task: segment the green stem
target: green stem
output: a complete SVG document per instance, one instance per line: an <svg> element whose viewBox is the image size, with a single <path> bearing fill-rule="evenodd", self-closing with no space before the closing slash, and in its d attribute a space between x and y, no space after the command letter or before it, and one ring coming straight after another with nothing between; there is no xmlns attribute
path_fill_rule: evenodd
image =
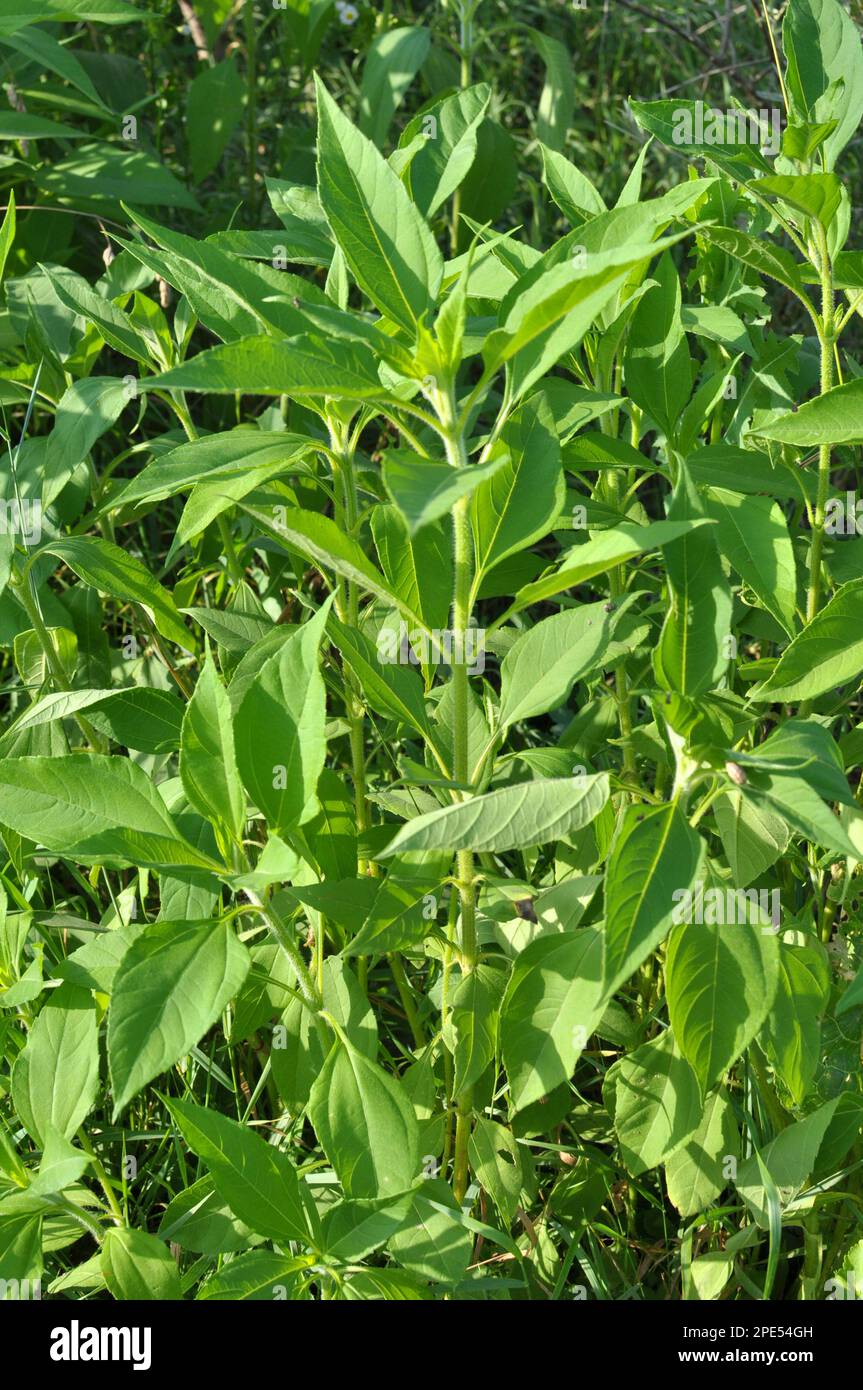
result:
<svg viewBox="0 0 863 1390"><path fill-rule="evenodd" d="M299 983L300 991L304 1001L314 1013L321 1009L321 999L314 981L302 957L299 947L290 930L271 906L267 904L252 890L246 889L245 893L249 902L260 911L289 960Z"/></svg>
<svg viewBox="0 0 863 1390"><path fill-rule="evenodd" d="M818 488L809 561L809 579L807 597L807 622L811 622L818 612L821 594L825 515L830 483L831 447L829 443L819 447ZM822 395L832 388L834 381L835 306L833 277L826 235L819 225L819 251L822 298L822 317L819 339L821 352L820 391Z"/></svg>
<svg viewBox="0 0 863 1390"><path fill-rule="evenodd" d="M467 661L467 635L470 624L473 562L473 548L468 497L462 497L455 505L452 512L454 544L454 583L452 619L453 679L453 780L462 785L470 784L468 721L470 691ZM456 856L456 877L461 911L460 962L462 971L467 973L475 969L477 961L477 942L475 918L475 885L473 852L461 849ZM468 1148L473 1112L473 1092L469 1087L459 1096L454 1153L453 1189L457 1201L462 1202L468 1186ZM456 414L455 401L451 393L442 398L441 419L445 426L445 442L448 462L457 469L468 465L463 435L455 426Z"/></svg>
<svg viewBox="0 0 863 1390"><path fill-rule="evenodd" d="M249 212L252 225L255 225L257 201L257 115L256 92L256 37L254 13L254 0L246 0L245 11L246 65L247 89L246 103L247 169Z"/></svg>

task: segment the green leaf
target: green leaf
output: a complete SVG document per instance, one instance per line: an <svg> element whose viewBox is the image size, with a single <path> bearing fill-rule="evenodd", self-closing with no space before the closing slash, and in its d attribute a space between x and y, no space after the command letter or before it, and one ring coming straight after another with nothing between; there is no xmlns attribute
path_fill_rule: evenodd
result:
<svg viewBox="0 0 863 1390"><path fill-rule="evenodd" d="M497 852L546 842L573 834L594 820L608 800L609 788L607 773L569 779L539 779L502 788L417 816L400 830L380 855L384 858L407 851L442 849L470 849L476 852Z"/></svg>
<svg viewBox="0 0 863 1390"><path fill-rule="evenodd" d="M563 151L575 107L575 87L572 57L567 47L559 40L536 29L530 29L530 36L545 65L546 71L545 80L536 113L536 133L538 141L552 150Z"/></svg>
<svg viewBox="0 0 863 1390"><path fill-rule="evenodd" d="M809 173L804 175L774 175L754 180L749 186L758 192L774 196L797 211L818 221L826 232L829 228L841 203L842 183L834 173Z"/></svg>
<svg viewBox="0 0 863 1390"><path fill-rule="evenodd" d="M759 1152L755 1153L739 1165L736 1187L760 1227L766 1230L768 1223L768 1196L758 1161L759 1157L778 1192L781 1203L785 1206L802 1187L814 1169L818 1153L838 1106L838 1100L834 1099L783 1130Z"/></svg>
<svg viewBox="0 0 863 1390"><path fill-rule="evenodd" d="M402 183L370 141L347 120L320 81L316 78L318 117L318 191L323 211L356 281L382 313L414 339L420 319L430 313L442 279L443 261L435 240L416 206L411 202Z"/></svg>
<svg viewBox="0 0 863 1390"><path fill-rule="evenodd" d="M199 1300L266 1301L288 1297L287 1293L296 1283L296 1276L310 1264L308 1257L290 1258L262 1250L247 1252L225 1265L201 1286L197 1296Z"/></svg>
<svg viewBox="0 0 863 1390"><path fill-rule="evenodd" d="M190 164L193 182L198 184L215 169L241 117L243 109L244 84L232 56L212 67L202 67L189 86L186 109L186 131L191 155Z"/></svg>
<svg viewBox="0 0 863 1390"><path fill-rule="evenodd" d="M199 203L164 165L150 153L97 142L81 146L74 155L41 167L36 176L37 185L52 197L127 201L141 205L151 204L200 211Z"/></svg>
<svg viewBox="0 0 863 1390"><path fill-rule="evenodd" d="M690 531L681 538L667 545L664 550L671 602L654 655L654 667L660 687L688 697L698 697L717 683L729 664L725 644L732 629L732 599L715 541L709 531ZM691 520L704 515L704 505L685 467L681 463L681 475L669 509L669 520Z"/></svg>
<svg viewBox="0 0 863 1390"><path fill-rule="evenodd" d="M124 603L131 601L138 603L150 617L161 635L188 650L189 636L170 593L156 581L141 561L112 543L101 538L89 537L69 537L48 543L41 553L48 553L65 562L84 582Z"/></svg>
<svg viewBox="0 0 863 1390"><path fill-rule="evenodd" d="M753 427L751 431L753 435L798 447L846 444L858 444L863 442L863 378L855 378L831 389L770 422Z"/></svg>
<svg viewBox="0 0 863 1390"><path fill-rule="evenodd" d="M714 534L719 548L766 608L777 620L789 635L793 636L796 628L797 576L793 547L784 515L778 504L769 498L745 496L718 488L711 488L706 496L705 509L717 524Z"/></svg>
<svg viewBox="0 0 863 1390"><path fill-rule="evenodd" d="M792 641L782 654L771 675L749 694L754 701L798 702L811 699L848 682L857 682L863 670L863 579L851 581L841 587L824 607Z"/></svg>
<svg viewBox="0 0 863 1390"><path fill-rule="evenodd" d="M148 380L148 387L199 391L220 394L288 395L300 399L328 396L363 402L386 402L387 394L378 377L376 361L370 350L359 344L309 335L276 341L262 336L244 337L199 353L187 362Z"/></svg>
<svg viewBox="0 0 863 1390"><path fill-rule="evenodd" d="M418 674L409 667L390 663L383 666L379 658L381 644L376 648L365 634L354 628L348 628L331 615L329 625L333 639L345 662L359 680L365 698L372 709L386 717L394 718L405 723L430 740L434 740L433 730L426 712L423 683Z"/></svg>
<svg viewBox="0 0 863 1390"><path fill-rule="evenodd" d="M636 1177L670 1158L691 1138L702 1119L703 1109L698 1081L692 1069L676 1048L672 1031L668 1029L656 1038L638 1048L618 1062L609 1074L605 1087L613 1093L614 1124L623 1160L630 1173Z"/></svg>
<svg viewBox="0 0 863 1390"><path fill-rule="evenodd" d="M666 993L670 1020L680 1052L691 1065L705 1093L713 1087L758 1034L771 1008L777 987L779 951L773 931L756 923L714 924L679 924L669 938L665 967Z"/></svg>
<svg viewBox="0 0 863 1390"><path fill-rule="evenodd" d="M559 447L550 410L541 394L527 402L508 422L504 428L494 456L506 454L506 461L472 493L471 518L476 551L475 594L483 575L508 556L527 547L547 533L563 506L564 490Z"/></svg>
<svg viewBox="0 0 863 1390"><path fill-rule="evenodd" d="M485 464L459 469L417 455L403 449L387 449L383 461L383 476L386 490L404 518L411 537L424 527L447 515L459 498L473 494L477 487L509 463L509 456L503 452Z"/></svg>
<svg viewBox="0 0 863 1390"><path fill-rule="evenodd" d="M561 612L540 622L519 637L508 650L501 667L501 697L498 726L501 731L516 723L557 708L564 704L575 682L599 668L611 641L618 615L609 613L607 604L596 603Z"/></svg>
<svg viewBox="0 0 863 1390"><path fill-rule="evenodd" d="M515 1218L521 1202L522 1189L526 1186L522 1155L525 1151L519 1146L511 1130L478 1114L469 1141L469 1154L471 1167L480 1186L488 1192L497 1209L504 1226L509 1227Z"/></svg>
<svg viewBox="0 0 863 1390"><path fill-rule="evenodd" d="M692 367L688 345L681 318L681 294L679 278L671 255L665 254L652 273L656 283L645 292L635 311L630 327L624 362L626 388L631 397L660 427L669 438L676 439L681 415L689 399L692 385Z"/></svg>
<svg viewBox="0 0 863 1390"><path fill-rule="evenodd" d="M738 1158L740 1142L733 1110L727 1092L721 1087L707 1097L702 1117L691 1138L666 1161L665 1168L668 1197L682 1217L692 1217L703 1211L716 1200L729 1183L727 1160Z"/></svg>
<svg viewBox="0 0 863 1390"><path fill-rule="evenodd" d="M18 1057L12 1072L12 1098L15 1110L34 1140L41 1144L52 1127L65 1139L76 1132L95 1102L99 1086L98 1026L95 1003L88 992L65 983L51 995L33 1024L25 1047Z"/></svg>
<svg viewBox="0 0 863 1390"><path fill-rule="evenodd" d="M244 1126L212 1109L173 1099L166 1099L166 1103L187 1145L206 1165L213 1177L217 1191L237 1217L253 1230L279 1243L294 1241L309 1245L309 1234L297 1172L289 1157Z"/></svg>
<svg viewBox="0 0 863 1390"><path fill-rule="evenodd" d="M441 1179L429 1179L411 1195L408 1217L403 1229L393 1235L387 1247L395 1260L410 1272L446 1287L457 1285L464 1277L471 1259L473 1244L471 1233L463 1223L462 1214L448 1185Z"/></svg>
<svg viewBox="0 0 863 1390"><path fill-rule="evenodd" d="M184 716L180 757L180 773L184 789L191 804L207 819L220 822L237 838L241 835L245 818L245 798L237 769L229 698L216 672L212 657L208 656Z"/></svg>
<svg viewBox="0 0 863 1390"><path fill-rule="evenodd" d="M0 820L17 832L70 859L86 863L122 862L164 868L179 866L217 870L219 865L182 838L149 776L126 757L79 753L61 758L32 757L0 759Z"/></svg>
<svg viewBox="0 0 863 1390"><path fill-rule="evenodd" d="M584 221L607 211L605 202L590 180L559 151L541 144L544 182L553 200L574 226L578 226Z"/></svg>
<svg viewBox="0 0 863 1390"><path fill-rule="evenodd" d="M220 1016L228 1002L239 992L251 964L247 949L239 943L229 923L197 922L182 924L160 921L149 924L134 940L121 961L114 980L108 1030L108 1050L115 1118L146 1084L186 1055Z"/></svg>
<svg viewBox="0 0 863 1390"><path fill-rule="evenodd" d="M319 649L330 606L329 600L266 661L251 683L234 717L237 763L246 789L266 818L270 831L282 837L312 817L318 809L316 789L326 754L326 709L325 688L319 668Z"/></svg>
<svg viewBox="0 0 863 1390"><path fill-rule="evenodd" d="M608 861L605 889L606 909L606 972L611 994L615 992L662 941L672 925L675 891L689 889L697 877L702 855L702 842L675 803L647 808L628 807Z"/></svg>
<svg viewBox="0 0 863 1390"><path fill-rule="evenodd" d="M799 119L816 121L835 120L838 124L824 145L828 168L832 168L838 156L855 133L863 111L863 57L858 30L838 0L791 0L783 22L782 41L787 60L786 82L791 99L791 112Z"/></svg>
<svg viewBox="0 0 863 1390"><path fill-rule="evenodd" d="M606 986L603 960L604 940L601 930L589 927L535 939L517 957L501 1009L500 1030L503 1058L509 1080L513 1107L520 1110L569 1080L581 1053L602 1016L609 993Z"/></svg>
<svg viewBox="0 0 863 1390"><path fill-rule="evenodd" d="M14 191L10 189L8 206L0 229L0 283L2 280L8 255L14 242L16 226L16 208Z"/></svg>
<svg viewBox="0 0 863 1390"><path fill-rule="evenodd" d="M201 481L211 482L242 477L251 469L283 460L285 474L291 473L311 445L309 438L291 433L239 428L201 437L158 455L133 478L124 484L111 500L111 506L118 509L136 502L152 502L190 490Z"/></svg>
<svg viewBox="0 0 863 1390"><path fill-rule="evenodd" d="M110 1227L106 1233L100 1252L100 1268L106 1284L113 1297L119 1301L178 1301L183 1297L177 1265L165 1243L157 1237L142 1231L121 1227Z"/></svg>
<svg viewBox="0 0 863 1390"><path fill-rule="evenodd" d="M420 1175L419 1131L414 1111L401 1082L363 1055L343 1036L334 1045L312 1088L308 1106L310 1120L347 1196L358 1198L386 1197L406 1191Z"/></svg>
<svg viewBox="0 0 863 1390"><path fill-rule="evenodd" d="M424 216L431 219L466 178L476 159L478 133L487 111L491 96L491 87L484 82L452 94L423 110L408 123L400 139L400 149L406 151L422 136L426 142L411 159L407 177L413 199Z"/></svg>
<svg viewBox="0 0 863 1390"><path fill-rule="evenodd" d="M780 949L778 985L767 1024L767 1052L797 1106L802 1105L815 1076L820 1058L821 1031L820 1020L829 999L831 980L828 956L820 945L795 945L783 943Z"/></svg>
<svg viewBox="0 0 863 1390"><path fill-rule="evenodd" d="M383 31L373 42L368 50L364 64L360 93L360 116L359 129L379 147L383 144L395 113L415 77L427 58L431 39L429 30L419 25L412 25Z"/></svg>
<svg viewBox="0 0 863 1390"><path fill-rule="evenodd" d="M789 831L783 819L768 808L755 805L739 791L729 790L714 803L713 812L736 887L745 887L773 865L788 845Z"/></svg>
<svg viewBox="0 0 863 1390"><path fill-rule="evenodd" d="M569 549L557 569L520 589L515 597L514 612L577 586L599 574L610 572L638 555L660 548L703 526L713 524L708 517L692 517L683 520L652 522L643 526L625 523L597 533L584 543Z"/></svg>
<svg viewBox="0 0 863 1390"><path fill-rule="evenodd" d="M453 1096L457 1097L478 1082L495 1057L498 1029L498 1015L506 979L504 973L492 966L481 963L462 978L453 994L451 1010L447 1017L444 1032L444 1040L453 1056L454 1069Z"/></svg>

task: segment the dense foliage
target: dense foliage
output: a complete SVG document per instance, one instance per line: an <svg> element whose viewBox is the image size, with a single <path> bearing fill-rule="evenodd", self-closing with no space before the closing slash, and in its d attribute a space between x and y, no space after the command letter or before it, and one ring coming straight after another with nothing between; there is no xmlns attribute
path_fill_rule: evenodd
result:
<svg viewBox="0 0 863 1390"><path fill-rule="evenodd" d="M863 63L857 11L834 0L706 7L446 0L398 7L311 0L153 0L2 0L0 47L9 106L0 119L4 499L0 505L0 1296L135 1299L851 1299L863 1284L863 936L860 898L863 628L863 513L856 492L863 427L863 253L853 250Z"/></svg>

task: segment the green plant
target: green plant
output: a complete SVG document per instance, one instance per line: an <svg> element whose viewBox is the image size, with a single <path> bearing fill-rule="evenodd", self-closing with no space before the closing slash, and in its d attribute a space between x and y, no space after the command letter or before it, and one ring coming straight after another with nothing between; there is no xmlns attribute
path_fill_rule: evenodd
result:
<svg viewBox="0 0 863 1390"><path fill-rule="evenodd" d="M116 254L98 278L20 243L14 197L4 220L7 489L0 543L0 645L8 716L0 741L0 1040L0 1279L38 1279L74 1296L327 1299L818 1298L846 1295L859 1268L863 1108L859 794L862 577L854 447L863 441L863 386L854 348L863 295L848 186L835 170L863 115L863 49L839 0L791 0L775 42L782 111L677 99L629 103L649 137L619 188L600 190L565 153L575 108L562 38L535 30L535 12L459 0L411 26L368 16L356 125L333 94L345 70L325 63L333 6L287 5L298 111L315 66L315 174L259 180L272 26L246 0L243 74L212 50L227 16L207 5L202 62L188 98L194 185L234 157L243 171L246 221L195 234L199 202L152 152L121 156L73 54L31 24L24 47L74 87L102 132L88 173L72 160L31 175L60 201L88 202ZM508 42L533 45L542 71L528 133L511 134L483 64L499 21ZM535 170L529 232L490 202L501 149ZM61 12L122 23L129 7L108 0ZM460 58L435 84L427 72L444 35ZM660 146L671 186L651 194L643 182ZM224 99L232 129L208 130L207 105ZM417 110L403 110L420 71L433 88ZM30 116L12 125L19 141L42 138ZM180 208L169 227L146 206Z"/></svg>

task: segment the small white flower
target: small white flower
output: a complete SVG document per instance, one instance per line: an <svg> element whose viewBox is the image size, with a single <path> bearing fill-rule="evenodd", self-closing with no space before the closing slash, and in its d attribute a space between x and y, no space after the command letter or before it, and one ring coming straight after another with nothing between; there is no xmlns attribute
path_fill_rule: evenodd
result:
<svg viewBox="0 0 863 1390"><path fill-rule="evenodd" d="M359 10L355 5L348 3L344 3L344 0L337 0L337 6L340 22L347 26L353 25L359 19Z"/></svg>

